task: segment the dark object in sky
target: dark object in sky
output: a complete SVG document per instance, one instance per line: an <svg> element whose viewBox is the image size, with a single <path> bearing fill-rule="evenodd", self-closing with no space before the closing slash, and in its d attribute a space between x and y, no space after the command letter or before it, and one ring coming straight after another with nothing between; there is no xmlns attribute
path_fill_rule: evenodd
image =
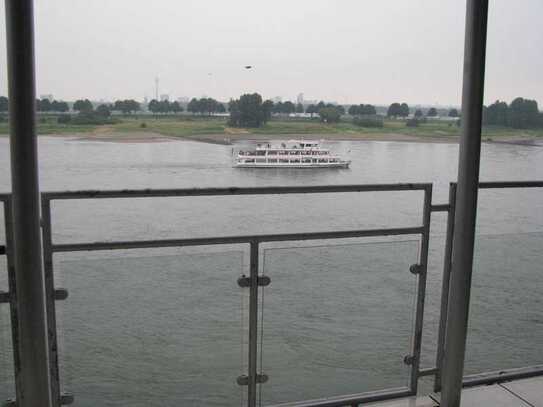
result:
<svg viewBox="0 0 543 407"><path fill-rule="evenodd" d="M251 65L247 65L246 64L245 69L250 69L253 67Z"/></svg>

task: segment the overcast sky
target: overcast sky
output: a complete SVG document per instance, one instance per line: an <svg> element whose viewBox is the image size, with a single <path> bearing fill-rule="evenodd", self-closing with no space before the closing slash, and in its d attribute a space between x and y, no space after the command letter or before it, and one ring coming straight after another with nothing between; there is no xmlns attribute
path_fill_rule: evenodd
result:
<svg viewBox="0 0 543 407"><path fill-rule="evenodd" d="M206 95L224 100L248 91L258 91L265 97L281 96L285 99L294 99L302 91L307 99L321 99L343 103L363 103L386 104L397 101L419 104L459 105L461 95L461 84L465 6L465 0L210 0L36 0L37 94L53 94L56 99L72 100L79 98L105 99L154 97L154 77L160 77L159 93L168 93L171 99ZM487 65L486 103L501 99L509 102L516 96L533 98L543 105L543 0L491 0ZM0 18L0 95L7 93L5 34L5 20ZM0 1L0 11L4 16L4 2ZM253 65L253 69L245 70L244 65Z"/></svg>

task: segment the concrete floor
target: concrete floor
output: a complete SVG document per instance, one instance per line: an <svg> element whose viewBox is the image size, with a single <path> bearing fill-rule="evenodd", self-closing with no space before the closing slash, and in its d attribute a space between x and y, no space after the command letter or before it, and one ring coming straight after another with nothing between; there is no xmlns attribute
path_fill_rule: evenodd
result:
<svg viewBox="0 0 543 407"><path fill-rule="evenodd" d="M461 403L461 407L543 407L543 377L537 377L535 378L524 379L498 384L468 388L463 390ZM373 407L439 407L439 394L433 394L425 397L413 397L391 401L376 403L364 404L364 406Z"/></svg>

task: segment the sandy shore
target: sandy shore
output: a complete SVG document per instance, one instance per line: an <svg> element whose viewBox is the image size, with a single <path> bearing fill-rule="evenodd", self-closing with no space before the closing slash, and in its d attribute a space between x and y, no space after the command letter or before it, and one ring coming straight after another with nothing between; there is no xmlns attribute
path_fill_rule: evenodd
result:
<svg viewBox="0 0 543 407"><path fill-rule="evenodd" d="M345 133L317 134L252 134L247 132L180 136L169 136L153 132L116 132L106 128L102 128L98 131L87 133L63 134L47 134L42 136L68 138L74 141L89 141L123 143L151 143L188 140L192 141L227 145L245 141L264 142L274 140L290 140L295 139L341 141L377 141L400 142L431 143L458 143L459 138L450 136L417 136L398 133L353 134ZM522 145L543 147L543 139L524 135L515 135L517 136L502 137L491 139L483 137L483 142L490 143Z"/></svg>
<svg viewBox="0 0 543 407"><path fill-rule="evenodd" d="M273 140L290 140L294 139L317 140L350 141L386 141L409 142L440 143L456 143L458 140L454 137L443 137L414 136L395 133L365 134L274 134L252 134L248 133L226 134L215 134L180 136L168 136L152 132L112 133L98 132L96 133L47 135L55 137L69 137L77 141L94 141L124 143L148 143L186 140L216 144L223 144L228 145L243 141L248 141L261 142Z"/></svg>

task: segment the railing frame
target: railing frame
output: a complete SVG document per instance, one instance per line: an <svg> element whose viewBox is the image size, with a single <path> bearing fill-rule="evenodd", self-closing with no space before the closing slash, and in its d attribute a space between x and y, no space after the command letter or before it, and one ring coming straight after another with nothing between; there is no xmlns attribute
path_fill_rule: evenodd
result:
<svg viewBox="0 0 543 407"><path fill-rule="evenodd" d="M442 383L443 358L446 351L446 345L445 340L447 325L447 315L449 296L448 297L450 283L453 246L453 236L454 230L456 193L457 183L451 183L449 189L449 200L450 208L448 216L443 272L441 300L440 319L436 357L436 365L437 369L434 381L434 391L437 392L441 391ZM515 369L508 369L495 372L489 372L472 375L464 376L462 386L467 387L482 384L500 383L504 381L536 376L543 375L543 365L538 365L534 366L526 367ZM484 189L520 189L543 188L543 181L507 181L503 182L480 182L478 185L479 190Z"/></svg>
<svg viewBox="0 0 543 407"><path fill-rule="evenodd" d="M257 371L258 347L258 266L259 244L268 242L318 240L380 236L419 235L422 243L418 261L421 268L418 274L417 295L417 305L414 326L414 334L410 358L410 372L409 387L354 395L349 398L351 404L399 397L417 394L418 378L425 373L419 372L422 338L430 225L432 192L432 184L426 183L416 184L395 184L275 187L225 188L144 190L48 192L42 194L42 219L47 300L50 329L51 377L58 383L53 390L59 400L60 390L58 384L60 380L58 365L58 353L55 314L55 288L53 274L53 253L68 252L125 249L177 247L230 244L250 244L250 272L248 362L248 407L256 407L259 379L265 374ZM171 197L255 195L341 193L348 192L394 192L396 191L419 191L424 193L422 225L413 227L372 229L305 233L292 233L240 236L228 236L205 238L174 239L56 244L52 241L51 210L51 201L58 200ZM313 405L343 405L346 397L341 397L333 404L331 398Z"/></svg>
<svg viewBox="0 0 543 407"><path fill-rule="evenodd" d="M248 369L247 378L249 407L256 406L257 390L264 372L258 372L257 360L259 353L257 337L258 327L258 281L260 244L269 242L319 240L362 237L416 235L421 237L417 291L417 298L411 354L410 379L407 387L313 400L285 403L280 406L314 407L351 405L416 395L419 377L434 376L434 391L441 391L442 358L446 350L445 343L446 321L452 250L452 237L454 225L456 184L452 182L449 187L449 198L447 204L432 205L432 184L392 184L290 187L223 188L162 190L152 190L49 192L42 194L42 232L50 349L50 367L55 407L73 402L73 396L61 393L58 360L55 302L66 298L66 291L55 287L53 276L53 253L67 252L176 247L233 244L248 244L250 248L249 323ZM59 200L205 196L331 193L344 192L374 192L379 191L424 191L422 226L395 228L298 233L175 239L54 244L52 240L51 201ZM440 319L435 367L420 369L429 238L432 212L447 212L447 229L444 256ZM15 293L15 274L12 251L11 194L0 194L0 203L4 208L6 239L5 252L8 268L9 293L1 293L0 298L6 298L10 305L10 316L12 328L12 340L15 345L19 340L17 326L18 315ZM543 375L543 365L485 373L463 377L464 387ZM543 181L511 181L507 182L483 182L479 184L479 189L543 188ZM21 386L18 381L20 366L18 347L14 346L13 352L16 389L17 398L21 397ZM9 405L17 405L14 401Z"/></svg>

